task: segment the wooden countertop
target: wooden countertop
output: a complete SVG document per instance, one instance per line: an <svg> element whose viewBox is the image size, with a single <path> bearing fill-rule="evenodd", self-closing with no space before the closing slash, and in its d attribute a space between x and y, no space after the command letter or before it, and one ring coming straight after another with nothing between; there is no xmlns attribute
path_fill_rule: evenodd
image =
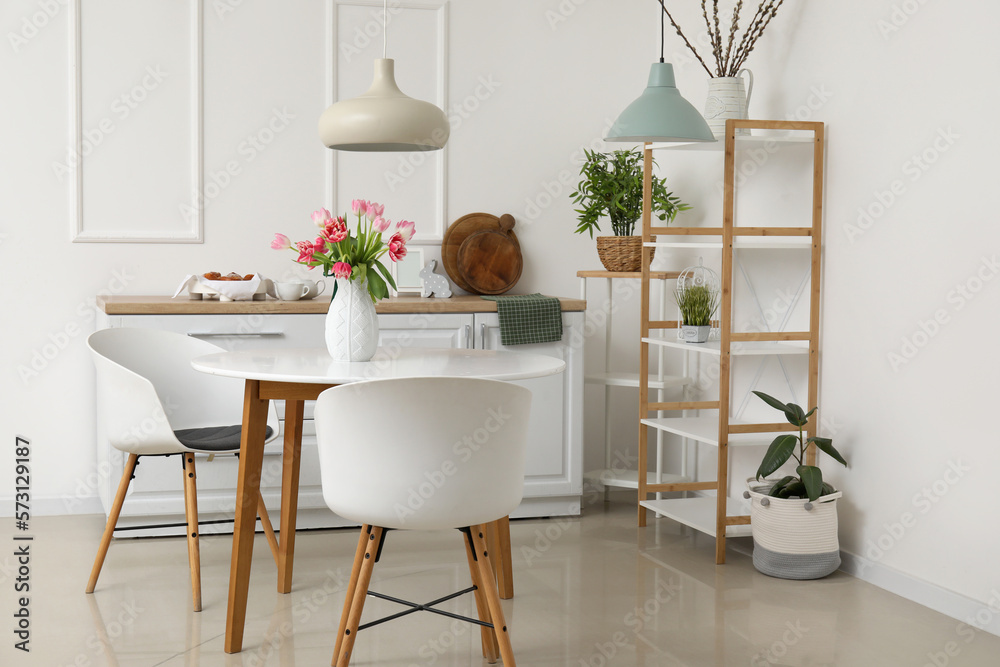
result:
<svg viewBox="0 0 1000 667"><path fill-rule="evenodd" d="M329 299L322 296L307 301L282 301L270 298L264 301L243 301L193 300L183 296L174 299L167 296L146 296L117 295L97 297L98 308L110 315L166 314L322 314L328 311ZM447 298L391 297L376 303L376 311L381 314L402 313L462 313L497 312L496 303L472 294ZM562 311L582 311L586 309L586 301L572 298L560 298Z"/></svg>

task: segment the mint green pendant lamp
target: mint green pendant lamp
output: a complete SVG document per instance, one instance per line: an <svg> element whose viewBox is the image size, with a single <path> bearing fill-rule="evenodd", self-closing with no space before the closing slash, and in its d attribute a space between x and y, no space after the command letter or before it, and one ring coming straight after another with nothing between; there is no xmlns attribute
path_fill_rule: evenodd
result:
<svg viewBox="0 0 1000 667"><path fill-rule="evenodd" d="M651 65L647 86L643 93L620 114L604 141L611 142L712 142L716 140L706 121L693 105L683 98L676 87L672 65L663 61L663 15L661 11L661 56L658 62Z"/></svg>
<svg viewBox="0 0 1000 667"><path fill-rule="evenodd" d="M716 141L707 123L695 107L682 97L675 85L672 64L660 62L651 65L647 87L640 96L627 107L618 117L605 140L609 142L709 142Z"/></svg>

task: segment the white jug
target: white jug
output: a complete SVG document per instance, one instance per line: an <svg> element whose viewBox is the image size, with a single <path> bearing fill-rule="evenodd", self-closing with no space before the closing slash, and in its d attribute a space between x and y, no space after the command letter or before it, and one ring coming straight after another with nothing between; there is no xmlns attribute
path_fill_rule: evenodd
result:
<svg viewBox="0 0 1000 667"><path fill-rule="evenodd" d="M752 72L748 69L741 69L737 77L717 77L709 80L709 86L705 109L704 116L716 139L724 139L726 120L730 118L743 119L748 119L748 110L753 84ZM736 131L737 136L750 134L749 129L739 127ZM747 73L748 84L745 88L742 74Z"/></svg>

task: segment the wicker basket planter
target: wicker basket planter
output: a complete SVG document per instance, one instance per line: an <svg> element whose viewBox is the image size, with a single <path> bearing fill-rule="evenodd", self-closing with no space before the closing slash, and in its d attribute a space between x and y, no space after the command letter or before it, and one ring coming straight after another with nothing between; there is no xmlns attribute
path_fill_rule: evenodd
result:
<svg viewBox="0 0 1000 667"><path fill-rule="evenodd" d="M821 497L811 503L806 499L784 499L766 496L771 483L757 481L752 478L747 481L748 491L743 494L751 500L751 524L754 544L753 563L757 570L772 577L801 580L822 578L836 571L841 564L838 535L837 499L843 495L839 491Z"/></svg>
<svg viewBox="0 0 1000 667"><path fill-rule="evenodd" d="M599 257L606 270L613 272L636 272L641 271L642 236L598 236L596 240ZM650 248L651 261L656 248Z"/></svg>

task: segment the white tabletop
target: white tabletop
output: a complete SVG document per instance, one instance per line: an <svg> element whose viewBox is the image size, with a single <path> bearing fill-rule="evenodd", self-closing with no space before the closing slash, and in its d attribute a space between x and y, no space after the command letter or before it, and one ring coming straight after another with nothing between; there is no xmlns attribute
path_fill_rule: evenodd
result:
<svg viewBox="0 0 1000 667"><path fill-rule="evenodd" d="M409 377L472 377L503 380L515 380L552 375L563 371L566 363L559 359L537 354L505 351L462 349L408 348L379 348L370 362L339 362L332 359L325 348L295 349L276 348L215 353L193 359L192 366L197 370L211 374L244 379L319 384L341 384L364 380Z"/></svg>

